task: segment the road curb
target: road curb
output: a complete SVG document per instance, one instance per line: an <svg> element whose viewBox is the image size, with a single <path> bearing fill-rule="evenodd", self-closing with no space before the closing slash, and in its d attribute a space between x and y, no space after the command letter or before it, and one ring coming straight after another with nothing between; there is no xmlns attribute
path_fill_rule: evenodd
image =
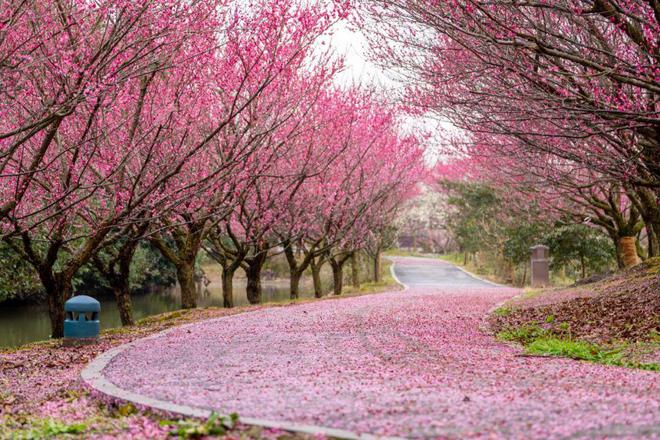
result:
<svg viewBox="0 0 660 440"><path fill-rule="evenodd" d="M402 286L403 286L403 291L409 290L409 286L402 282L397 276L394 269L395 265L395 261L393 257L384 257L387 259L391 261L392 263L390 266L390 271L391 275L396 282Z"/></svg>
<svg viewBox="0 0 660 440"><path fill-rule="evenodd" d="M137 342L161 336L180 327L175 327L135 341L118 346L99 355L82 370L81 377L85 384L104 395L154 409L186 416L205 419L211 416L213 410L206 408L202 408L178 404L139 394L119 387L111 382L104 376L103 372L113 359L136 344ZM398 437L380 437L368 434L360 434L346 430L288 422L246 417L239 417L239 421L243 424L313 435L323 435L333 438L352 440L362 440L385 439L398 440Z"/></svg>
<svg viewBox="0 0 660 440"><path fill-rule="evenodd" d="M491 281L478 276L457 265L450 263L445 261L445 263L452 265L461 271L465 273L473 278L491 285L497 287L507 288L511 288L513 287L497 283Z"/></svg>
<svg viewBox="0 0 660 440"><path fill-rule="evenodd" d="M99 355L89 363L85 367L81 372L81 378L88 387L108 397L130 402L137 405L190 417L206 419L212 415L213 409L178 404L133 392L122 388L111 382L104 376L103 372L113 359L134 346L139 342L164 336L169 333L187 327L198 325L199 321L170 328L162 331L113 348ZM382 437L369 434L363 434L341 429L289 422L239 416L239 422L243 424L312 435L322 435L332 438L352 440L372 440L376 439L401 440L401 437ZM239 315L233 315L207 320L206 322L212 322L232 318ZM390 268L396 281L407 290L408 286L400 282L393 271L394 263Z"/></svg>

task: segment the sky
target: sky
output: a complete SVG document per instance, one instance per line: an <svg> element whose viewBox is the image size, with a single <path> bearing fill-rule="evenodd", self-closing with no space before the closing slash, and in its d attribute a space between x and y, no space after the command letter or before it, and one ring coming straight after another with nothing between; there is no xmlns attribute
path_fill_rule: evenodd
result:
<svg viewBox="0 0 660 440"><path fill-rule="evenodd" d="M381 69L373 63L368 60L368 43L361 31L350 29L347 23L343 22L336 23L332 29L333 33L330 39L331 46L336 53L345 57L346 69L337 78L337 83L342 84L357 82L363 84L373 84L378 85L389 84L391 81Z"/></svg>
<svg viewBox="0 0 660 440"><path fill-rule="evenodd" d="M360 30L352 29L346 22L338 22L333 28L329 43L332 49L339 55L343 55L345 59L345 70L338 75L335 81L338 85L343 86L353 84L361 84L367 86L374 86L383 90L389 90L403 87L393 77L379 66L369 60L367 40ZM440 151L445 135L456 131L456 127L447 122L430 117L408 117L403 123L404 130L414 133L420 133L424 132L430 134L426 143L426 159L430 166L443 157Z"/></svg>

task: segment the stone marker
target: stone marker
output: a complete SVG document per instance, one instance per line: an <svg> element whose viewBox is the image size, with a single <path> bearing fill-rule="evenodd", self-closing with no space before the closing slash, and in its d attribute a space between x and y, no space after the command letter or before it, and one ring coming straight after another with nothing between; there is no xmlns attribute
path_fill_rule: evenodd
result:
<svg viewBox="0 0 660 440"><path fill-rule="evenodd" d="M531 248L531 283L532 287L544 287L549 285L549 247L542 245L536 245Z"/></svg>

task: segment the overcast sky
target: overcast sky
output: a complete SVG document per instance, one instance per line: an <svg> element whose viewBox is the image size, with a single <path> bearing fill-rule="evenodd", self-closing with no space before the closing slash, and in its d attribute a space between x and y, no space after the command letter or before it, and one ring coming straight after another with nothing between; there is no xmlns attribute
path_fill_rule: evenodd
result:
<svg viewBox="0 0 660 440"><path fill-rule="evenodd" d="M337 78L335 82L339 85L359 84L376 86L385 89L400 87L383 69L368 60L368 43L361 31L351 29L346 23L340 22L334 26L332 35L329 40L331 47L337 54L345 57L346 69ZM447 122L439 122L434 118L410 117L403 122L407 131L418 133L426 132L431 135L427 142L427 161L431 164L443 156L439 151L440 146L443 142L442 135L453 131L457 128Z"/></svg>

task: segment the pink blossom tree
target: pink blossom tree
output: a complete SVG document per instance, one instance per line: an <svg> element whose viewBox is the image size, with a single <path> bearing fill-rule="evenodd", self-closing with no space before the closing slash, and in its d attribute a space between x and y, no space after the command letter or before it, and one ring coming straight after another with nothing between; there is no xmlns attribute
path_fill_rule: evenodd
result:
<svg viewBox="0 0 660 440"><path fill-rule="evenodd" d="M428 111L472 134L464 142L491 142L494 155L514 160L530 152L547 159L550 164L556 160L590 172L593 178L622 188L645 224L650 255L657 255L659 219L657 189L659 185L658 98L658 56L659 10L657 4L640 0L566 1L518 4L473 0L446 2L407 0L383 0L366 7L381 25L373 36L375 54L412 82L409 103L423 111Z"/></svg>
<svg viewBox="0 0 660 440"><path fill-rule="evenodd" d="M344 5L331 6L318 4L300 5L293 1L264 0L260 7L255 6L241 27L237 27L229 34L228 45L235 48L237 63L234 71L222 77L235 82L221 89L232 99L237 96L245 101L245 111L224 128L216 140L215 150L208 152L210 156L200 162L201 175L208 175L204 168L214 161L224 161L228 158L240 163L241 167L215 175L201 191L197 190L160 221L159 232L149 238L177 268L178 280L182 290L182 304L184 308L196 307L196 294L193 276L195 261L210 227L222 224L232 224L228 217L245 198L245 191L249 191L251 183L262 174L267 172L269 162L280 154L285 132L292 123L295 127L299 104L305 109L305 101L317 90L313 85L307 93L300 93L304 84L298 77L313 55L312 44L337 19L345 14ZM253 262L255 272L259 272L263 262L263 251L251 256L244 256L242 263ZM199 180L199 171L186 176L190 183ZM260 287L255 284L255 298ZM250 33L242 32L246 28L252 29Z"/></svg>

